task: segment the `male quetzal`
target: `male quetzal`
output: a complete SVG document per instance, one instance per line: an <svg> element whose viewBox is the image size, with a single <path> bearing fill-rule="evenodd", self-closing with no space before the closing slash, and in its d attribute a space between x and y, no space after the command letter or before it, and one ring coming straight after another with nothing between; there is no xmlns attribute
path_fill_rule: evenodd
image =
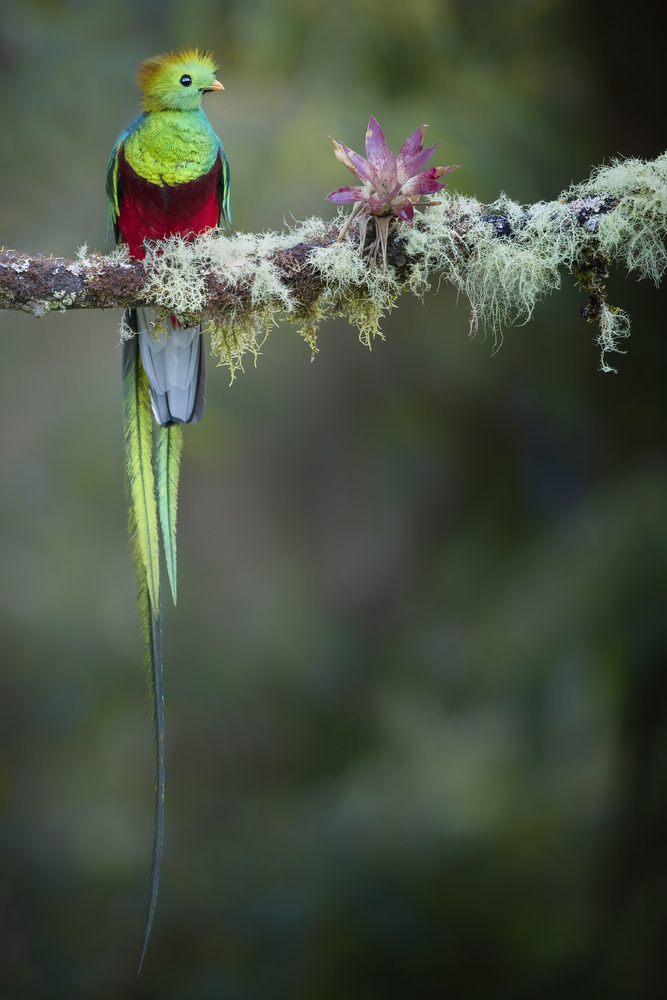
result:
<svg viewBox="0 0 667 1000"><path fill-rule="evenodd" d="M125 326L135 333L123 341L123 417L130 502L130 528L137 568L140 611L145 640L149 682L153 699L157 778L155 837L148 911L140 969L146 952L156 905L164 824L164 732L158 523L161 531L172 594L176 603L176 519L179 466L182 442L180 425L200 421L205 405L205 363L201 325L187 329L175 315L160 325L154 308L132 308L125 313ZM144 111L120 134L109 160L106 185L110 227L134 259L146 257L145 243L176 235L189 239L221 224L229 225L229 169L224 149L201 107L203 93L224 89L216 79L216 66L210 54L193 49L184 49L145 60L137 74Z"/></svg>

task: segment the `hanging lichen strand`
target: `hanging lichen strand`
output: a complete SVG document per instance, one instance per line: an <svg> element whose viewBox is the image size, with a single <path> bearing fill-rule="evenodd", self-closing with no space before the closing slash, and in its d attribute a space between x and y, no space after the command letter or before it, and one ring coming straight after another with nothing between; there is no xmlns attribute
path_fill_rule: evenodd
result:
<svg viewBox="0 0 667 1000"><path fill-rule="evenodd" d="M422 296L435 282L449 280L469 301L471 331L483 326L499 342L504 327L531 319L536 303L560 286L563 274L572 274L589 297L585 318L597 324L603 369L611 370L606 357L629 332L629 318L623 310L608 304L604 281L609 263L623 266L630 273L659 282L667 264L667 153L652 161L624 160L596 170L588 180L567 190L557 200L524 206L503 197L489 206L447 190L439 193L440 204L416 212L412 227L393 219L388 234L386 271L361 249L355 226L337 243L344 221L342 213L334 224L314 217L280 234L206 234L190 244L177 238L162 242L147 255L145 270L119 252L109 257L83 251L75 261L31 257L0 251L0 305L42 315L53 309L121 306L141 302L197 319L204 316L214 355L233 373L242 366L244 353L255 356L270 329L280 317L294 324L314 352L319 324L329 316L342 315L357 327L363 344L381 334L380 321L403 291ZM370 217L368 246L373 246Z"/></svg>

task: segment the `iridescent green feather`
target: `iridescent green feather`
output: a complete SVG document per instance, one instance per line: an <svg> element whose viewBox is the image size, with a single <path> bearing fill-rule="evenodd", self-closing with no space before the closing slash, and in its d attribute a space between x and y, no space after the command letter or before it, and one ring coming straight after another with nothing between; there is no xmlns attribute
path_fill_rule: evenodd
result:
<svg viewBox="0 0 667 1000"><path fill-rule="evenodd" d="M130 497L135 519L134 544L134 558L143 568L153 609L159 607L159 547L158 524L155 484L152 462L153 444L153 419L149 396L148 380L139 359L138 339L134 337L123 344L122 408L126 458L126 466Z"/></svg>
<svg viewBox="0 0 667 1000"><path fill-rule="evenodd" d="M161 531L172 595L176 604L176 535L177 497L182 441L180 425L158 426L153 421L148 380L141 361L137 335L123 344L123 419L130 514L130 534L138 584L138 602L145 649L145 658L153 707L156 774L155 836L147 917L140 968L144 960L154 918L161 864L164 821L164 711L159 564L159 536ZM120 135L110 157L107 174L108 223L118 242L125 242L120 222L125 181L119 172L120 152L136 174L154 185L179 185L209 172L220 157L215 184L220 223L230 226L229 193L229 169L224 149L201 109L201 93L222 88L215 79L215 65L211 57L194 49L159 56L142 64L138 76L144 110ZM189 420L197 422L203 410L203 377L197 385L197 403ZM126 311L125 323L138 333L136 310ZM182 81L186 73L194 85L188 88ZM129 252L138 257L144 256L136 246Z"/></svg>
<svg viewBox="0 0 667 1000"><path fill-rule="evenodd" d="M129 531L138 582L138 607L144 641L144 654L153 709L156 781L155 831L148 906L143 947L139 968L141 970L151 931L156 905L163 845L165 772L164 765L164 704L162 658L162 618L160 606L158 516L153 463L153 419L149 395L148 380L141 364L137 337L123 343L122 404L129 506ZM131 326L133 318L131 312L127 319ZM173 517L175 529L175 501Z"/></svg>
<svg viewBox="0 0 667 1000"><path fill-rule="evenodd" d="M164 696L162 662L162 617L159 606L153 607L145 579L140 576L138 586L138 607L144 643L146 666L153 711L153 724L156 776L154 838L149 896L145 926L144 939L138 973L142 967L149 941L156 907L163 847L165 783L164 724Z"/></svg>
<svg viewBox="0 0 667 1000"><path fill-rule="evenodd" d="M176 528L180 463L182 448L182 431L180 425L157 426L156 472L159 516L167 568L174 605L177 601L176 542Z"/></svg>

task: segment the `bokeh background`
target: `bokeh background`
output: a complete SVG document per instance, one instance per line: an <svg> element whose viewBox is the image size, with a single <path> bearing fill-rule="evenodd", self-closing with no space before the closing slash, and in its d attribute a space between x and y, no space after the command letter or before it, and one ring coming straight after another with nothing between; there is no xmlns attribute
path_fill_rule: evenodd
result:
<svg viewBox="0 0 667 1000"><path fill-rule="evenodd" d="M227 370L210 367L206 420L186 433L179 524L179 607L165 610L167 833L158 911L144 971L136 979L150 869L153 789L151 730L126 533L120 410L119 316L110 312L0 316L0 998L223 998L233 1000L369 1000L392 997L656 997L664 984L667 812L667 564L664 292L614 272L610 300L630 311L634 328L616 375L604 375L571 278L493 353L491 338L468 339L468 311L445 286L421 304L403 298L369 353L343 321L324 326L315 363L289 324L273 330L258 361L229 388ZM552 197L613 155L655 156L663 150L663 41L651 27L653 5L543 0L114 0L26 1L3 5L0 32L0 243L20 250L72 255L80 245L105 250L104 170L116 135L137 113L136 68L143 57L188 43L213 49L226 90L205 103L230 157L234 226L251 231L333 211L323 195L349 179L331 154L330 134L360 149L369 112L376 114L394 145L427 121L440 163L461 163L449 186L490 201L503 190L521 202Z"/></svg>

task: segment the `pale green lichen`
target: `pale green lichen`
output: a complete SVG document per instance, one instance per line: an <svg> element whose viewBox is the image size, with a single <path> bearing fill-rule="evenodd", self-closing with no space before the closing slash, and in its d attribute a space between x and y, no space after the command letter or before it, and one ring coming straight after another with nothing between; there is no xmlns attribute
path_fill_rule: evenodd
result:
<svg viewBox="0 0 667 1000"><path fill-rule="evenodd" d="M223 319L216 318L209 321L206 328L211 340L212 353L218 358L218 364L229 367L232 381L236 372L243 369L243 356L249 352L255 361L272 326L276 325L275 314L290 315L294 309L293 300L275 265L270 261L270 255L283 246L290 246L289 230L283 234L267 233L257 235L240 233L231 237L209 236L203 237L214 268L219 272L226 287L231 290L245 288L249 290L249 306L228 308ZM304 230L310 233L310 228L304 222Z"/></svg>
<svg viewBox="0 0 667 1000"><path fill-rule="evenodd" d="M597 342L601 349L601 369L605 372L613 372L617 371L606 362L606 354L610 352L623 353L619 346L619 340L630 336L630 318L626 312L617 307L611 307L604 303L601 309L599 320L599 330Z"/></svg>
<svg viewBox="0 0 667 1000"><path fill-rule="evenodd" d="M595 169L588 181L572 187L563 197L583 197L595 194L607 194L619 200L615 210L601 217L597 234L600 250L617 262L624 264L628 271L637 271L640 277L648 277L658 284L667 266L667 252L664 241L667 225L667 151L653 161L647 162L638 159L616 160L610 165Z"/></svg>
<svg viewBox="0 0 667 1000"><path fill-rule="evenodd" d="M465 290L464 266L470 254L469 243L462 234L461 227L467 235L470 226L478 220L484 209L478 200L443 191L440 204L431 208L427 212L416 215L413 228L404 227L404 232L407 236L406 251L410 258L407 283L410 290L419 297L431 289L430 278L432 274L438 275L438 280L449 280L460 292ZM479 231L482 235L486 228L482 226Z"/></svg>
<svg viewBox="0 0 667 1000"><path fill-rule="evenodd" d="M568 234L573 230L572 218L563 218L553 203L534 206L534 215L522 229L523 208L502 198L488 209L488 214L502 214L508 217L516 235L512 238L498 238L487 224L475 227L473 250L464 267L463 289L471 304L473 331L479 324L491 330L497 344L504 326L525 323L531 318L537 302L559 287L561 282L560 265L571 261L574 250L572 242L561 237L561 225Z"/></svg>
<svg viewBox="0 0 667 1000"><path fill-rule="evenodd" d="M560 202L539 203L527 209L503 196L490 206L483 207L475 200L450 194L437 208L431 209L410 235L406 249L418 259L411 269L409 285L417 294L429 288L429 274L434 271L450 282L469 299L471 310L471 332L481 326L490 330L497 345L506 325L528 322L538 301L561 285L561 266L570 268L578 253L581 242L580 228L568 207ZM505 217L512 231L512 237L499 237L491 224L482 220L481 215Z"/></svg>
<svg viewBox="0 0 667 1000"><path fill-rule="evenodd" d="M266 312L258 311L251 313L241 311L231 314L228 323L222 323L215 321L208 321L203 328L210 338L212 354L218 359L218 365L228 367L230 372L230 381L234 380L236 373L243 370L243 356L250 353L256 361L269 329L271 318Z"/></svg>
<svg viewBox="0 0 667 1000"><path fill-rule="evenodd" d="M598 280L594 288L581 279L590 261L601 254L644 277L659 281L667 266L664 238L667 228L667 157L666 153L655 161L625 160L596 170L586 182L571 187L558 200L523 206L502 196L490 206L454 193L443 193L441 203L416 215L413 228L394 222L386 273L361 251L353 233L339 243L331 243L330 225L316 218L285 229L282 233L220 235L212 232L190 243L175 237L152 248L147 263L150 268L146 296L160 310L198 319L206 309L213 352L234 376L248 350L256 358L268 333L279 317L289 320L315 353L318 327L329 316L343 315L358 328L360 340L369 347L402 290L422 296L435 280L449 282L469 301L472 333L479 327L489 330L497 347L508 324L523 324L531 318L538 302L560 287L564 272L579 274L581 288L598 297L587 318L597 323L603 370L611 370L604 358L630 333L628 314L606 302L606 286ZM288 275L275 263L276 252L303 248L293 256L295 270L308 265L311 279L305 298L297 299ZM482 216L501 217L506 221L500 229ZM210 274L221 290L217 301ZM583 198L587 215L575 203Z"/></svg>
<svg viewBox="0 0 667 1000"><path fill-rule="evenodd" d="M125 341L131 339L135 336L136 332L133 328L128 325L127 320L127 313L125 310L122 315L118 330L121 344Z"/></svg>
<svg viewBox="0 0 667 1000"><path fill-rule="evenodd" d="M193 243L185 240L180 236L176 235L157 243L147 244L146 265L149 274L145 287L145 295L160 308L184 316L195 316L201 313L206 302L207 294L204 268L209 262L207 252L207 241L201 239Z"/></svg>
<svg viewBox="0 0 667 1000"><path fill-rule="evenodd" d="M413 269L409 286L417 292L427 283L429 271L437 271L469 299L471 310L471 331L480 325L490 330L497 345L507 324L525 323L531 318L537 302L560 287L563 270L572 272L578 262L601 253L658 283L667 266L664 238L667 231L667 153L654 161L626 160L595 170L589 180L564 192L558 200L524 207L503 197L484 208L472 199L464 200L455 195L444 196L441 207L430 210L409 237L407 249L419 258ZM604 304L597 317L602 370L613 371L605 359L606 352L619 350L619 341L629 335L630 321L624 310ZM569 204L577 199L588 199L603 211L592 215L589 223L581 224ZM480 220L480 216L507 216L513 235L500 238L491 225Z"/></svg>
<svg viewBox="0 0 667 1000"><path fill-rule="evenodd" d="M357 328L360 341L370 349L374 336L381 336L380 321L393 307L401 287L391 267L385 272L368 258L361 255L357 244L350 240L313 250L309 256L309 261L321 276L326 287L319 303L321 318L329 314L344 317Z"/></svg>

